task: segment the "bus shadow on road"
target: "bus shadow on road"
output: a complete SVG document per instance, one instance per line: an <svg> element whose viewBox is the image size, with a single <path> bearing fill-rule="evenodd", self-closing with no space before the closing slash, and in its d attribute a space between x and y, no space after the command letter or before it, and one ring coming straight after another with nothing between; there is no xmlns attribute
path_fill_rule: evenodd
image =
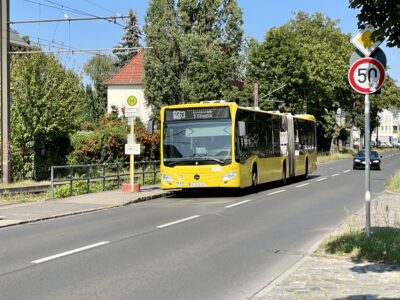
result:
<svg viewBox="0 0 400 300"><path fill-rule="evenodd" d="M278 188L284 188L284 187L303 182L306 183L311 180L318 178L321 175L310 175L308 179L305 179L301 177L296 177L288 180L286 185L283 184L282 181L277 181L261 184L255 187L250 187L241 189L237 188L216 188L196 189L192 189L183 191L181 190L175 191L168 197L175 198L225 198L229 197L236 198L243 197L248 195L255 194L271 190Z"/></svg>
<svg viewBox="0 0 400 300"><path fill-rule="evenodd" d="M306 179L302 176L300 176L288 179L286 184L283 184L281 180L268 183L262 184L258 186L257 187L255 191L254 190L251 192L263 192L275 189L280 188L290 187L292 185L302 183L306 183L319 177L322 177L319 175L308 175L310 176Z"/></svg>

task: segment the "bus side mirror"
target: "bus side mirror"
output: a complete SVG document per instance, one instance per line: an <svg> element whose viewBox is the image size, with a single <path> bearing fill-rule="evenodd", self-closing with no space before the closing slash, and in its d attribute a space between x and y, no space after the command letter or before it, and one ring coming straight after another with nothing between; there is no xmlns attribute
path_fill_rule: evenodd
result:
<svg viewBox="0 0 400 300"><path fill-rule="evenodd" d="M238 122L239 136L242 137L246 135L246 129L245 122L241 121Z"/></svg>
<svg viewBox="0 0 400 300"><path fill-rule="evenodd" d="M154 133L155 121L153 120L149 120L147 126L147 132L148 134L152 134Z"/></svg>

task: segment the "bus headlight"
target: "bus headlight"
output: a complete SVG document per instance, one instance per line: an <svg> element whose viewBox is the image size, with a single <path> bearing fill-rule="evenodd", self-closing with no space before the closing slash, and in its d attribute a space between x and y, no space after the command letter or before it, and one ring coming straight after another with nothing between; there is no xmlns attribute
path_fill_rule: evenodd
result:
<svg viewBox="0 0 400 300"><path fill-rule="evenodd" d="M222 178L222 180L226 182L227 181L233 180L237 175L237 173L235 172L228 172L230 173L226 173Z"/></svg>
<svg viewBox="0 0 400 300"><path fill-rule="evenodd" d="M170 175L162 174L161 177L161 179L163 182L170 183L174 180L173 179Z"/></svg>

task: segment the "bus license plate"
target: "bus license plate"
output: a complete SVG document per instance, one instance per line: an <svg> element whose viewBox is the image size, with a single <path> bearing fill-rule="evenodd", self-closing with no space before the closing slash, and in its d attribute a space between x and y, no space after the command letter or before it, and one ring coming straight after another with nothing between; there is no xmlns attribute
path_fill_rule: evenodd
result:
<svg viewBox="0 0 400 300"><path fill-rule="evenodd" d="M193 183L189 183L189 187L205 187L205 183L202 183L197 182Z"/></svg>

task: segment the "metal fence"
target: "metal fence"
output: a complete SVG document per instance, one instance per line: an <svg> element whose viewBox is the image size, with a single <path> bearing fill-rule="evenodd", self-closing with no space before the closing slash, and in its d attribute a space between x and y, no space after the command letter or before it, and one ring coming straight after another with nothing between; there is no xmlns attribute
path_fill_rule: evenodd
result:
<svg viewBox="0 0 400 300"><path fill-rule="evenodd" d="M129 168L129 162L124 163L113 163L77 165L51 166L51 180L50 197L53 201L55 192L55 188L63 185L69 187L69 194L71 197L74 193L74 188L76 189L85 190L86 194L92 191L103 191L118 188L120 188L121 184L128 179L130 175ZM157 176L159 172L160 161L137 161L135 164L135 182L143 185L146 184L154 184L158 182Z"/></svg>

